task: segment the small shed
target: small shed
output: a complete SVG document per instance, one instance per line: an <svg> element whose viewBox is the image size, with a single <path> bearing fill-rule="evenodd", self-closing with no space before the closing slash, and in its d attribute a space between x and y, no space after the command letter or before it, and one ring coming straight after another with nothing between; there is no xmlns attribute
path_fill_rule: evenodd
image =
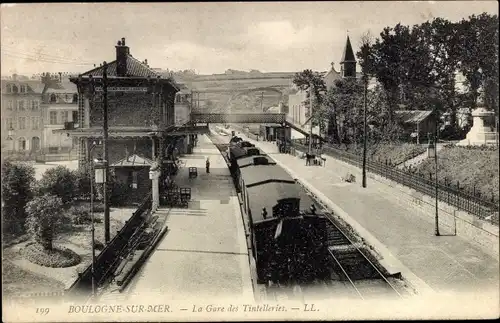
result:
<svg viewBox="0 0 500 323"><path fill-rule="evenodd" d="M430 110L400 110L395 112L395 119L400 123L404 130L404 135L406 138L411 137L416 137L417 144L421 143L422 138L427 138L427 133L434 133L435 129L436 121L434 111Z"/></svg>
<svg viewBox="0 0 500 323"><path fill-rule="evenodd" d="M143 198L151 191L151 182L149 178L149 170L153 162L153 161L148 158L136 154L132 154L110 165L114 170L116 181L121 188L121 192L117 193L121 195L122 200L127 201L127 204L140 203Z"/></svg>

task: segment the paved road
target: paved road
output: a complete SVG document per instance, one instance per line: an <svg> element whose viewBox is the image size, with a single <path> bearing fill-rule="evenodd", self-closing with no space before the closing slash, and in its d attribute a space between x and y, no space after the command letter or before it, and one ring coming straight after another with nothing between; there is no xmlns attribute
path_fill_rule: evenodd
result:
<svg viewBox="0 0 500 323"><path fill-rule="evenodd" d="M325 167L313 166L305 166L305 161L290 155L278 154L275 143L250 140L274 158L288 167L300 179L304 179L312 184L359 223L388 248L393 255L434 290L440 292L491 292L494 298L498 300L499 282L499 261L482 251L479 247L460 237L434 237L434 223L432 217L424 216L418 211L407 206L402 205L386 193L381 192L373 188L362 188L358 179L358 183L345 183L340 178L350 171L341 163L329 158ZM446 229L442 228L444 234Z"/></svg>

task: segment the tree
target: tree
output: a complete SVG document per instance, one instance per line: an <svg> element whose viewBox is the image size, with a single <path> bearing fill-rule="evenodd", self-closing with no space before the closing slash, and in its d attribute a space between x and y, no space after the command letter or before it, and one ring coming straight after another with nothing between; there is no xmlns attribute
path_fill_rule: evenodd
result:
<svg viewBox="0 0 500 323"><path fill-rule="evenodd" d="M74 173L67 168L63 166L58 166L58 167L47 170L44 174L42 178L39 183L39 193L43 195L44 194L49 194L57 196L61 198L63 203L67 203L71 201L77 194L76 177Z"/></svg>
<svg viewBox="0 0 500 323"><path fill-rule="evenodd" d="M358 79L346 79L337 80L332 88L328 90L324 101L324 105L327 109L327 113L330 117L329 121L333 122L337 131L332 133L331 139L335 143L343 143L347 144L359 141L359 129L362 129L363 96L363 84Z"/></svg>
<svg viewBox="0 0 500 323"><path fill-rule="evenodd" d="M306 118L312 118L313 125L319 125L321 130L323 129L326 115L325 110L324 103L326 87L323 77L320 73L307 69L295 74L293 80L294 85L301 91L307 91L307 100L304 105L309 107L308 111L306 111ZM310 98L311 92L310 86L313 85L313 107L310 106Z"/></svg>
<svg viewBox="0 0 500 323"><path fill-rule="evenodd" d="M498 16L492 16L485 13L478 16L472 15L468 19L464 19L458 24L460 41L460 63L458 66L459 71L465 76L468 89L472 99L472 108L476 108L480 94L480 88L484 85L486 80L492 80L496 75L496 81L498 85Z"/></svg>
<svg viewBox="0 0 500 323"><path fill-rule="evenodd" d="M32 235L33 239L38 243L46 250L52 250L53 246L52 244L57 227L61 222L63 214L61 212L63 205L62 199L52 195L44 195L36 197L26 205L27 219L26 224L28 232Z"/></svg>
<svg viewBox="0 0 500 323"><path fill-rule="evenodd" d="M1 183L2 191L2 212L5 221L4 224L13 224L8 228L18 232L24 228L24 222L26 218L25 207L28 202L32 199L34 194L33 189L35 181L35 170L31 165L15 163L5 161L2 166L2 179Z"/></svg>
<svg viewBox="0 0 500 323"><path fill-rule="evenodd" d="M377 38L372 46L366 45L370 47L370 54L367 58L368 63L362 63L369 66L369 72L375 76L384 89L387 100L387 113L389 124L393 121L394 112L400 100L401 85L408 81L410 77L414 77L418 58L414 50L415 42L415 35L411 33L410 27L398 24L393 28L386 27L380 34L380 38ZM358 56L364 57L365 53L361 53Z"/></svg>

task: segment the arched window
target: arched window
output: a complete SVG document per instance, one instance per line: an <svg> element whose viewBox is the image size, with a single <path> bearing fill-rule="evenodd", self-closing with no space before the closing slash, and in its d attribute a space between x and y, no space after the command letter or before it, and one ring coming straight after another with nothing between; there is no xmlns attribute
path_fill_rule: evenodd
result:
<svg viewBox="0 0 500 323"><path fill-rule="evenodd" d="M11 84L7 84L6 89L7 93L12 93L13 91L13 85Z"/></svg>
<svg viewBox="0 0 500 323"><path fill-rule="evenodd" d="M22 151L26 150L27 143L25 138L24 137L20 137L18 140L18 150Z"/></svg>
<svg viewBox="0 0 500 323"><path fill-rule="evenodd" d="M15 85L12 86L12 91L13 93L17 93L18 91L18 87Z"/></svg>
<svg viewBox="0 0 500 323"><path fill-rule="evenodd" d="M51 103L55 103L57 100L57 98L55 94L53 92L50 96L50 101Z"/></svg>
<svg viewBox="0 0 500 323"><path fill-rule="evenodd" d="M38 137L33 137L32 139L31 150L34 151L38 151L40 148L40 138Z"/></svg>

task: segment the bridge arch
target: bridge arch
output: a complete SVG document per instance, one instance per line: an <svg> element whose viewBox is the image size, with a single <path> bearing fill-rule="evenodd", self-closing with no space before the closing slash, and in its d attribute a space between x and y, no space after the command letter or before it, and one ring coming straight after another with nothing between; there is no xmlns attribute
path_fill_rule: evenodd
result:
<svg viewBox="0 0 500 323"><path fill-rule="evenodd" d="M254 88L242 90L237 92L231 96L228 100L225 107L229 107L233 100L243 95L249 94L255 92L261 92L265 91L278 93L280 96L278 100L279 101L281 101L284 95L283 90L280 90L281 87L256 87L258 88Z"/></svg>

